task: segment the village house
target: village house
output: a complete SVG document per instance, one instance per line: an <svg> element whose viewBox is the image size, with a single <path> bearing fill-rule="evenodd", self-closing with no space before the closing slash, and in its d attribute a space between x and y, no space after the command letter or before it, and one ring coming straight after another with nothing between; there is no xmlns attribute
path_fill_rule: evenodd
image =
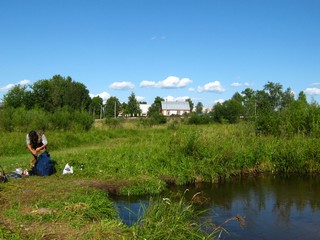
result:
<svg viewBox="0 0 320 240"><path fill-rule="evenodd" d="M165 116L177 115L181 116L185 114L189 114L190 112L190 107L189 102L185 101L184 102L180 101L175 101L177 102L171 101L162 101L161 104L161 113Z"/></svg>
<svg viewBox="0 0 320 240"><path fill-rule="evenodd" d="M140 116L146 117L149 109L151 105L149 104L139 104L139 105L141 112Z"/></svg>

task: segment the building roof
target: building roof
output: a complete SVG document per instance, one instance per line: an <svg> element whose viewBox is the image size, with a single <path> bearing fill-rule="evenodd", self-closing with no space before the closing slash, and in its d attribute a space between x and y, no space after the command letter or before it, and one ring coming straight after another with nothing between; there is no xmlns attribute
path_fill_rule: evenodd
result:
<svg viewBox="0 0 320 240"><path fill-rule="evenodd" d="M162 110L179 110L190 111L190 107L189 102L183 101L185 102L179 101L176 102L172 101L163 101L162 100L161 105Z"/></svg>

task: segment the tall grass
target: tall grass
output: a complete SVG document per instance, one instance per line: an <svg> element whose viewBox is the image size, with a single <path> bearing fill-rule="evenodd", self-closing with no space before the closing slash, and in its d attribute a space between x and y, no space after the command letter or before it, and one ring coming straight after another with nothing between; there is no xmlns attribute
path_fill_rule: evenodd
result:
<svg viewBox="0 0 320 240"><path fill-rule="evenodd" d="M161 240L170 239L209 239L214 239L215 234L219 231L212 230L214 231L212 233L206 232L203 227L196 218L201 213L196 211L193 202L187 202L183 196L179 199L171 198L162 198L158 197L156 198L151 198L149 202L148 208L144 209L144 214L133 227L134 231L133 233L136 239L157 239Z"/></svg>
<svg viewBox="0 0 320 240"><path fill-rule="evenodd" d="M310 136L298 135L290 138L256 135L253 126L248 124L226 125L213 124L197 126L174 123L174 127L168 125L145 127L141 127L139 120L124 121L114 127L103 124L89 131L49 131L45 133L49 142L48 147L52 157L57 163L57 170L61 173L66 162L73 166L75 171L75 176L91 178L119 180L123 182L119 187L119 193L130 195L148 193L159 193L164 189L166 183L184 184L198 182L215 182L222 178L227 178L234 175L262 172L275 172L280 174L320 172L320 144L318 140ZM12 168L29 162L29 153L25 146L25 133L11 132L0 132L0 154L4 168L8 171Z"/></svg>

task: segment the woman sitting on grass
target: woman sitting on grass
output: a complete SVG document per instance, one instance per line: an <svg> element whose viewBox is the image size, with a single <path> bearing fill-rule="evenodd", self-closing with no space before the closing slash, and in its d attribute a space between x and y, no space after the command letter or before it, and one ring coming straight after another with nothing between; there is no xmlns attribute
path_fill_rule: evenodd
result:
<svg viewBox="0 0 320 240"><path fill-rule="evenodd" d="M37 161L37 156L45 152L46 152L46 147L48 143L46 138L42 131L41 130L35 131L34 130L27 134L26 139L27 148L28 148L32 155L30 161L30 165L31 169L34 167Z"/></svg>

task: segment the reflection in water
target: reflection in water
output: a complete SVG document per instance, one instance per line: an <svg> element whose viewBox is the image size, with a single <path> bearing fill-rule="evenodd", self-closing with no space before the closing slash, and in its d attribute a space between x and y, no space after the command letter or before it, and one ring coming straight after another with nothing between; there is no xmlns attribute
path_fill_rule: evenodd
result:
<svg viewBox="0 0 320 240"><path fill-rule="evenodd" d="M261 176L259 177L241 178L217 184L201 184L193 186L183 187L175 187L169 190L175 193L179 192L183 194L187 188L190 190L185 193L186 198L190 199L198 192L208 200L200 207L203 209L208 209L201 217L201 221L211 221L218 225L222 224L226 220L239 214L245 217L246 223L246 228L240 228L238 222L234 221L228 223L225 227L229 232L229 234L224 234L222 239L316 239L320 238L320 177L316 176L301 177ZM132 224L142 212L141 202L146 205L149 199L119 199L117 203L122 217L127 224Z"/></svg>

